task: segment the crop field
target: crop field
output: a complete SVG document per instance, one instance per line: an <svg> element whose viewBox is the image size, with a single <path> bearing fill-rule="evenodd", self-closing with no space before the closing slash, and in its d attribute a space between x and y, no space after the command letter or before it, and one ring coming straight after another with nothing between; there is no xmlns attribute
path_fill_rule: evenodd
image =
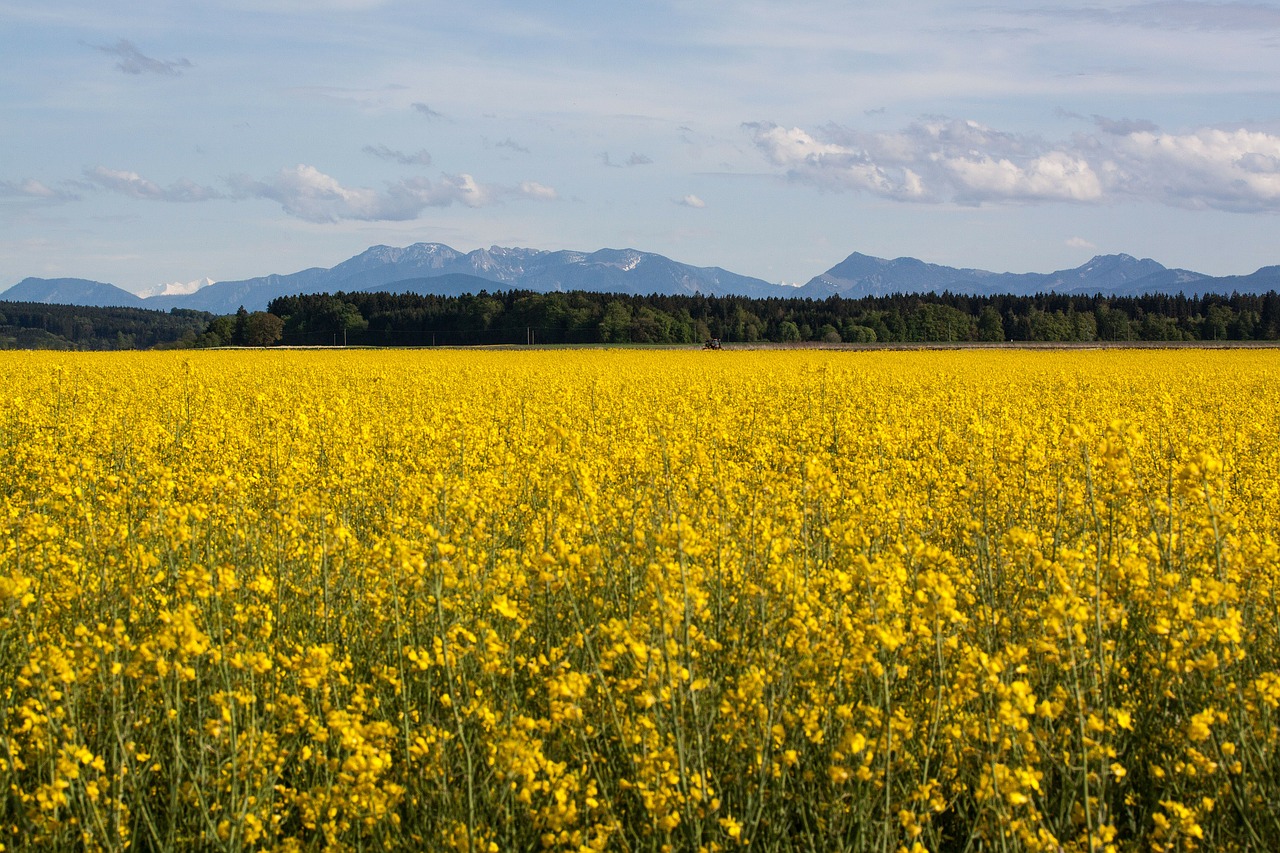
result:
<svg viewBox="0 0 1280 853"><path fill-rule="evenodd" d="M1150 851L1275 849L1280 832L1280 351L665 352L577 350L517 352L419 351L5 354L0 430L0 845L6 850L585 850Z"/></svg>

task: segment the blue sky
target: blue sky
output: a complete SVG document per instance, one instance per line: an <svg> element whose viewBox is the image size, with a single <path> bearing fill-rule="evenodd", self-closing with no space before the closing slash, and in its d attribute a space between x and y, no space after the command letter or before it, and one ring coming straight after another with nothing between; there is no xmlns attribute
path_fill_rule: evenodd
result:
<svg viewBox="0 0 1280 853"><path fill-rule="evenodd" d="M855 252L1003 271L1047 271L1079 265L1095 254L1122 252L1212 274L1247 273L1280 257L1280 2L995 3L670 0L666 2L447 3L385 0L213 0L199 3L144 0L0 0L0 289L28 276L92 278L140 292L164 282L234 279L336 264L372 245L437 241L464 251L494 245L557 249L634 248L774 281L803 282Z"/></svg>

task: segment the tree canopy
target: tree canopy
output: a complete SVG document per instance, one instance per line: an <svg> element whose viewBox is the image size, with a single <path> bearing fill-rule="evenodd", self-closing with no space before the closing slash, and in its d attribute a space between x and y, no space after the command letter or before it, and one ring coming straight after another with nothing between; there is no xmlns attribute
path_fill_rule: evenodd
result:
<svg viewBox="0 0 1280 853"><path fill-rule="evenodd" d="M1248 341L1280 339L1280 294L1121 297L1097 295L973 296L947 293L816 300L798 297L759 299L735 296L641 296L586 292L537 293L518 290L457 296L355 292L290 296L273 300L266 311L240 311L228 317L181 309L169 311L0 302L0 348L118 349L176 347L301 345L446 346L513 344L696 344L714 338L727 342L929 343L946 342Z"/></svg>
<svg viewBox="0 0 1280 853"><path fill-rule="evenodd" d="M1268 340L1280 339L1280 298L1277 294L1188 297L1161 295L1122 297L1096 295L974 296L947 293L816 300L797 297L760 299L732 296L640 296L582 292L546 293L507 291L456 296L357 292L283 297L271 302L269 312L283 319L282 343L302 345L342 343L385 346L472 345L476 344L697 343L714 337L727 342L874 342Z"/></svg>

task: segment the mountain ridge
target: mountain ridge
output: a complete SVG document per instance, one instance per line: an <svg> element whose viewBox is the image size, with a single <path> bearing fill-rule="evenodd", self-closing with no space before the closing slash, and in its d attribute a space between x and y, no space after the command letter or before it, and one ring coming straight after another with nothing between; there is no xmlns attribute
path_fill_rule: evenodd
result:
<svg viewBox="0 0 1280 853"><path fill-rule="evenodd" d="M112 284L76 278L45 279L28 277L0 293L0 301L82 305L89 307L147 307L147 300Z"/></svg>
<svg viewBox="0 0 1280 853"><path fill-rule="evenodd" d="M464 253L440 243L420 242L402 247L376 245L330 268L314 267L287 274L276 274L235 281L218 281L186 293L160 292L144 297L103 282L70 278L49 279L27 278L0 293L0 300L110 307L183 308L228 315L242 306L251 311L264 310L273 298L304 293L370 291L391 287L441 295L458 295L463 287L497 290L523 289L541 293L575 290L640 295L695 295L764 297L853 298L908 293L947 292L980 296L1003 294L1025 296L1041 293L1135 296L1147 293L1196 293L1201 294L1260 293L1280 289L1280 265L1265 266L1251 274L1215 277L1189 270L1166 267L1154 260L1125 254L1097 255L1078 267L1046 273L1016 273L944 266L909 257L886 259L856 252L799 287L771 283L716 267L697 267L636 249L601 249L591 252L492 246Z"/></svg>

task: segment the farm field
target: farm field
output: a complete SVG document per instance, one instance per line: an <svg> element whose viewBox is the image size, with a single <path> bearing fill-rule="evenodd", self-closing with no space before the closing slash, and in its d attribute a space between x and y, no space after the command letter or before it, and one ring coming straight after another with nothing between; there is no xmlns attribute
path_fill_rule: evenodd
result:
<svg viewBox="0 0 1280 853"><path fill-rule="evenodd" d="M928 352L539 350L532 352L421 351L2 354L6 400L0 411L0 842L4 849L521 850L1247 850L1280 846L1280 351L968 351Z"/></svg>

